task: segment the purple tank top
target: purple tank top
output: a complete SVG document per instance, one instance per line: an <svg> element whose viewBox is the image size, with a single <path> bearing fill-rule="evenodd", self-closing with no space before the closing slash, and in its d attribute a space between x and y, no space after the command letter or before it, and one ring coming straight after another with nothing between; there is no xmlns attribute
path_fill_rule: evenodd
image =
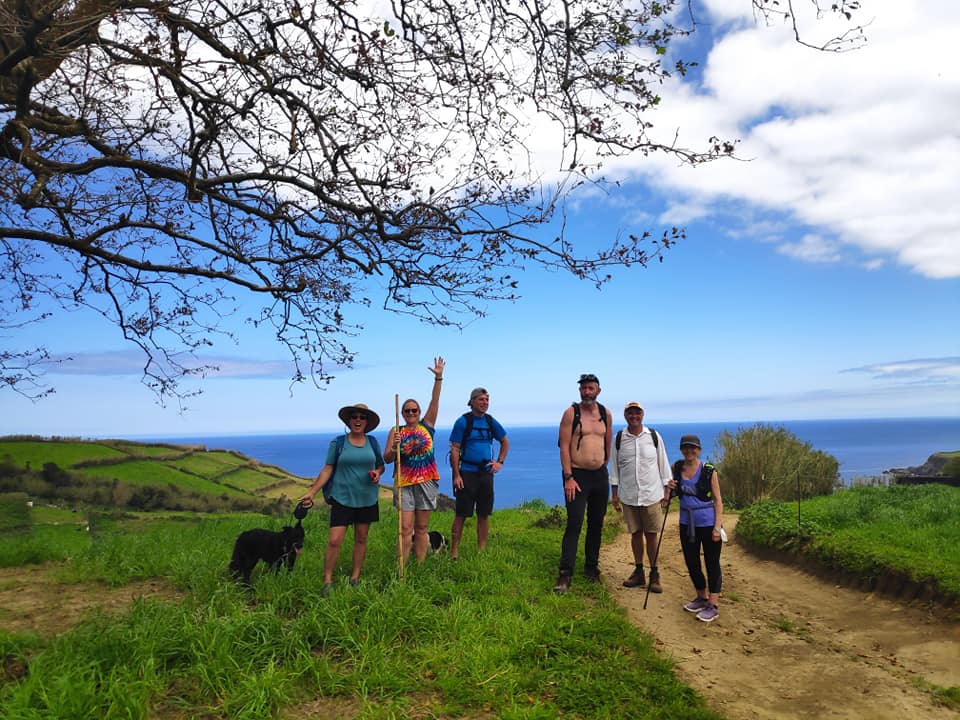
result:
<svg viewBox="0 0 960 720"><path fill-rule="evenodd" d="M680 498L680 516L679 523L683 525L698 527L715 526L715 509L712 501L703 501L696 497L696 486L703 468L703 463L701 462L694 476L688 480L681 477L681 486L683 493Z"/></svg>

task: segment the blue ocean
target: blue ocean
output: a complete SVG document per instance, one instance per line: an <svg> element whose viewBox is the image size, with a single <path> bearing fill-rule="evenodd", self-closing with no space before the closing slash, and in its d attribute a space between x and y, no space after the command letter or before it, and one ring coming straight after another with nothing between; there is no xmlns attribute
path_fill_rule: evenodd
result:
<svg viewBox="0 0 960 720"><path fill-rule="evenodd" d="M773 422L767 423L785 428L814 448L832 454L840 463L841 478L848 484L855 478L879 476L889 469L920 465L934 452L960 450L960 418L915 418L911 419L817 420ZM517 506L528 500L541 499L551 505L563 503L556 427L507 427L511 449L505 465L496 482L496 506L502 508ZM210 436L155 438L149 440L189 444L203 444L209 449L234 450L265 463L278 466L298 476L314 478L322 466L332 433L306 434ZM713 457L716 437L725 430L734 433L755 423L671 423L653 424L663 438L671 461L679 458L678 445L681 434L694 433L700 435L705 460ZM448 447L449 428L437 428L437 449ZM442 463L441 492L452 493L450 475Z"/></svg>

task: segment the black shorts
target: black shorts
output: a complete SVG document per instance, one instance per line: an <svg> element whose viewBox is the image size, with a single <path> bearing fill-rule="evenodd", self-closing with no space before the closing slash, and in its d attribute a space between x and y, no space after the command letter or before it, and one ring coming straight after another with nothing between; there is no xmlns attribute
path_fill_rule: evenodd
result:
<svg viewBox="0 0 960 720"><path fill-rule="evenodd" d="M347 526L358 524L370 524L379 520L379 504L374 504L369 506L356 508L340 504L336 500L331 500L330 515L330 527Z"/></svg>
<svg viewBox="0 0 960 720"><path fill-rule="evenodd" d="M479 471L461 471L461 477L463 481L463 488L459 490L454 489L455 501L455 516L460 517L472 517L475 509L478 517L488 517L492 512L494 501L494 477L492 473Z"/></svg>

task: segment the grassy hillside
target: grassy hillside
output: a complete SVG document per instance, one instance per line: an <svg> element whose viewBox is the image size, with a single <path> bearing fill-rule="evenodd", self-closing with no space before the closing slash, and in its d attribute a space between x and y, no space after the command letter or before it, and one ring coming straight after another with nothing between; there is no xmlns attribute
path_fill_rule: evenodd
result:
<svg viewBox="0 0 960 720"><path fill-rule="evenodd" d="M0 491L23 491L34 497L52 498L95 505L124 507L138 509L205 509L202 504L222 501L234 504L236 509L254 510L254 505L235 506L245 499L265 501L298 497L311 482L275 466L267 465L233 451L209 450L203 445L150 444L119 440L48 439L33 437L0 437Z"/></svg>
<svg viewBox="0 0 960 720"><path fill-rule="evenodd" d="M124 481L145 482L156 480L166 483L180 483L217 493L227 490L261 495L266 497L291 496L308 486L309 482L278 467L265 464L234 451L209 450L203 445L150 444L119 440L99 440L51 439L6 437L0 439L0 459L9 458L16 466L38 470L48 463L53 463L66 470L76 470L91 476Z"/></svg>

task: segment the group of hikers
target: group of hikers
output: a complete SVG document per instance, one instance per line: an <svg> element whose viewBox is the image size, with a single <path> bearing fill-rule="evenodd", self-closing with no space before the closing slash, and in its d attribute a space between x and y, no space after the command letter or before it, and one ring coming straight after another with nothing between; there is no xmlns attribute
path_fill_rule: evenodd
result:
<svg viewBox="0 0 960 720"><path fill-rule="evenodd" d="M679 528L683 556L697 596L683 607L705 623L717 619L722 580L720 561L723 538L723 506L716 469L700 460L701 444L697 435L683 435L679 446L683 458L671 466L659 433L643 425L644 409L639 402L628 402L623 410L627 427L614 435L608 411L597 399L602 389L595 374L582 374L578 381L580 400L564 410L559 429L559 450L566 510L566 525L562 540L556 593L566 593L571 587L580 535L586 520L583 575L592 582L600 582L599 555L603 523L612 494L612 507L623 514L630 536L636 569L623 582L624 587L648 587L648 592L663 592L656 561L670 499L679 496ZM330 532L324 560L324 589L329 592L347 528L354 526L354 541L350 585L359 583L370 525L379 519L378 486L386 464L398 462L401 557L415 556L421 563L428 553L430 512L436 510L440 477L434 440L445 361L438 356L429 370L434 375L429 406L424 414L415 398L402 402L402 422L388 432L383 450L371 432L380 424L380 416L363 403L342 407L337 414L349 431L330 442L323 468L300 502L309 505L321 490L330 507ZM477 514L477 545L480 552L486 547L494 501L494 478L503 468L511 445L504 427L488 413L491 396L479 386L470 392L469 411L457 418L449 437L455 511L449 546L451 557L457 559L466 520ZM645 575L644 550L649 564L649 576Z"/></svg>

